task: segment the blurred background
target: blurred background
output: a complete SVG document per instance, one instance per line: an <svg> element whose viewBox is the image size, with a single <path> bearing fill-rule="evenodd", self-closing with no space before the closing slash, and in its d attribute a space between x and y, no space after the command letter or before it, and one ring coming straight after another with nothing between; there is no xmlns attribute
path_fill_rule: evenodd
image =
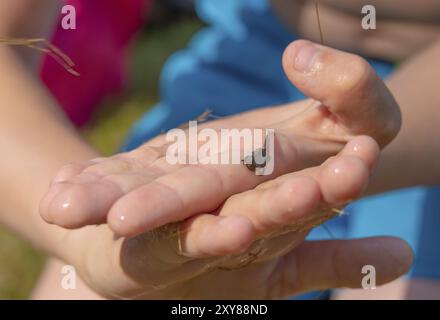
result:
<svg viewBox="0 0 440 320"><path fill-rule="evenodd" d="M158 101L158 79L163 65L169 56L178 49L183 48L194 33L202 27L202 23L195 17L191 0L163 0L155 3L150 13L151 17L134 40L129 57L129 83L122 94L108 98L93 111L92 118L81 130L85 138L99 151L104 155L109 155L118 150L132 124L147 110ZM0 299L27 299L46 260L45 255L32 249L28 244L4 229L0 228Z"/></svg>
<svg viewBox="0 0 440 320"><path fill-rule="evenodd" d="M295 12L294 7L278 12L273 11L267 0L214 0L198 2L197 13L209 26L189 46L200 61L208 57L206 68L195 69L184 77L174 77L188 61L188 55L176 55L163 71L163 67L170 56L186 46L194 34L205 25L195 15L194 0L59 0L78 9L78 28L75 32L61 27L60 18L49 41L60 48L75 62L81 77L74 77L55 59L45 57L41 66L40 77L74 125L78 127L84 138L104 156L112 155L120 148L133 124L159 101L159 77L163 75L162 87L172 93L171 112L154 127L148 127L156 120L149 114L148 123L142 122L141 134L161 131L164 121L169 129L195 117L213 106L216 115L223 116L256 107L279 104L304 98L299 90L289 83L281 67L280 56L288 44L299 36L319 42L320 34L317 21L316 0L297 0L289 3L305 5ZM357 201L346 210L351 214L331 221L327 225L337 237L361 237L387 234L401 237L407 240L415 251L416 257L411 276L416 279L429 279L415 293L415 297L424 296L426 285L439 278L440 251L436 245L438 237L440 188L412 188ZM344 12L344 19L333 17L334 7L327 8L328 19L325 24L326 44L358 53L367 58L381 77L387 77L406 61L401 57L412 57L439 36L439 24L426 26L422 18L419 28L414 27L415 20L397 0L388 2L384 7L393 3L395 7L404 9L402 19L396 19L394 12L383 18L390 28L379 29L377 39L365 51L367 37L350 37L359 26L358 11ZM35 251L26 243L0 227L0 299L27 299L48 257ZM317 238L329 238L328 229L318 228ZM301 17L308 17L301 31L294 28ZM338 4L360 5L368 0L342 1ZM440 285L437 281L431 291L438 295ZM149 137L143 136L131 140L143 143ZM213 68L221 72L210 72L207 78L200 76ZM21 1L34 4L38 7L43 2ZM20 16L18 26L27 22ZM423 0L434 5L436 0ZM402 28L406 22L411 28ZM398 50L388 44L397 44ZM18 38L13 32L10 38ZM432 13L427 10L426 14L431 17ZM34 17L35 11L29 10ZM322 298L328 297L317 293Z"/></svg>

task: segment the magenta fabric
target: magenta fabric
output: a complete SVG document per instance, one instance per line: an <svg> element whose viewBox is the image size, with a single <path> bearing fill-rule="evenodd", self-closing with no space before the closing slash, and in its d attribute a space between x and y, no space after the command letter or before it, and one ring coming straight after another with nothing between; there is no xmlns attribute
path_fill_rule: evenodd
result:
<svg viewBox="0 0 440 320"><path fill-rule="evenodd" d="M58 63L48 56L44 57L41 72L41 78L56 98L74 124L78 126L85 124L90 117L95 107L108 95L118 93L126 83L127 78L126 59L127 47L134 34L138 31L142 24L147 11L150 7L152 0L66 0L65 3L72 5L76 8L76 30L64 30L61 26L61 16L51 42L64 51L76 64L75 69L80 73L80 77L73 76L64 70Z"/></svg>

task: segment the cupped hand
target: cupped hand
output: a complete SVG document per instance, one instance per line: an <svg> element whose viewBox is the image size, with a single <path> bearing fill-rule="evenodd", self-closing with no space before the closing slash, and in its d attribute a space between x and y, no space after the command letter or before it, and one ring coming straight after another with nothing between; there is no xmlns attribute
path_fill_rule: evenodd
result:
<svg viewBox="0 0 440 320"><path fill-rule="evenodd" d="M342 241L338 240L303 242L310 229L337 214L333 210L358 197L367 184L378 157L378 146L370 137L360 136L351 140L338 155L327 160L322 165L283 175L258 186L228 198L217 214L200 214L187 220L183 224L167 225L134 237L116 237L107 225L90 226L77 230L71 230L67 239L65 260L77 267L79 273L92 289L107 297L116 298L181 299L248 299L281 298L307 291L339 287L360 287L362 283L362 267L367 264L376 267L377 285L393 280L407 271L412 261L411 249L402 240L385 237Z"/></svg>
<svg viewBox="0 0 440 320"><path fill-rule="evenodd" d="M357 135L368 135L375 139L382 148L397 134L400 127L400 114L398 106L385 85L364 59L354 55L301 40L292 43L286 50L283 59L285 72L293 84L313 99L250 112L206 123L202 126L219 131L224 128L273 128L275 132L274 143L274 172L269 175L257 175L242 164L229 165L195 164L174 165L167 162L166 153L168 143L163 135L130 152L93 160L87 163L69 165L61 169L41 204L41 214L46 221L68 228L78 228L86 225L106 223L118 236L135 236L169 223L180 221L206 213L216 214L229 197L253 188L260 184L285 174L320 164L328 158L340 152L345 144ZM309 181L302 181L305 187L297 187L298 193L313 187ZM265 223L258 215L253 222L257 226ZM335 185L335 193L342 185ZM219 149L219 153L232 151Z"/></svg>

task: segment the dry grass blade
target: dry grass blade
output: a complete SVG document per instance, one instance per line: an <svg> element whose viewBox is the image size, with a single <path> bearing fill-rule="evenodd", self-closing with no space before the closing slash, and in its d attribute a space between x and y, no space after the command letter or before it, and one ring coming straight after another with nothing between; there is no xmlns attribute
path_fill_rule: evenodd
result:
<svg viewBox="0 0 440 320"><path fill-rule="evenodd" d="M320 15L319 7L320 5L320 0L315 0L315 11L320 38L320 44L323 45L324 45L324 39L321 22ZM300 115L310 111L319 106L321 104L317 101L312 99L310 104L302 111L296 115L296 117Z"/></svg>
<svg viewBox="0 0 440 320"><path fill-rule="evenodd" d="M74 69L75 63L61 50L43 38L28 39L24 38L8 38L0 37L0 44L3 44L15 46L24 46L29 48L35 50L45 53L49 55L59 64L67 71L71 74L75 76L81 75Z"/></svg>
<svg viewBox="0 0 440 320"><path fill-rule="evenodd" d="M315 8L317 21L319 32L320 37L320 41L321 45L324 45L324 39L321 25L319 9L319 4L320 6L319 0L316 0L315 3Z"/></svg>

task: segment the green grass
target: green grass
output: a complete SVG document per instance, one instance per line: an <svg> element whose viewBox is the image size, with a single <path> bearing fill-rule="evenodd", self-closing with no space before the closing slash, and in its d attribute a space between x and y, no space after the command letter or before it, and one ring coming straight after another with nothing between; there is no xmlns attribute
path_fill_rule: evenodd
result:
<svg viewBox="0 0 440 320"><path fill-rule="evenodd" d="M161 68L168 57L178 49L183 48L193 33L201 27L201 23L195 19L185 18L169 26L156 29L141 34L134 45L131 63L131 82L127 91L119 97L114 97L101 105L90 124L83 131L84 135L88 141L104 155L110 155L117 150L134 121L158 101L158 80ZM26 299L44 265L45 255L35 251L26 243L4 229L0 229L0 299Z"/></svg>

